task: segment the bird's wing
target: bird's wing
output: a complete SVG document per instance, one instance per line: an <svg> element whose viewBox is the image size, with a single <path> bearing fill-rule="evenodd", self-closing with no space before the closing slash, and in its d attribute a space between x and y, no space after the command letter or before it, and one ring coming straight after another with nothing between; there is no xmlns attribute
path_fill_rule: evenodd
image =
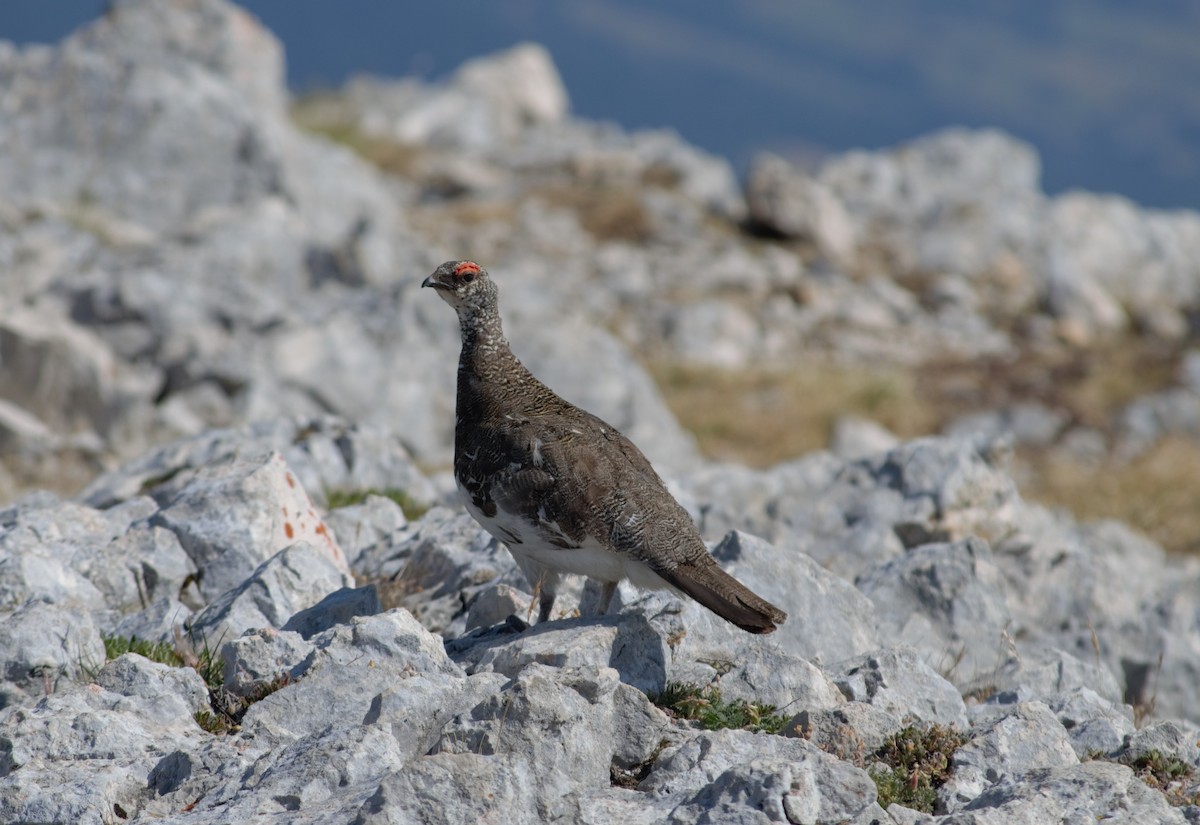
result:
<svg viewBox="0 0 1200 825"><path fill-rule="evenodd" d="M653 570L669 564L657 550L664 536L680 544L679 558L708 555L688 514L672 499L665 485L640 450L610 425L589 414L568 416L549 415L507 420L497 426L493 442L506 444L504 467L498 468L488 494L497 507L545 527L543 535L561 546L577 546L590 538L601 545L647 563Z"/></svg>

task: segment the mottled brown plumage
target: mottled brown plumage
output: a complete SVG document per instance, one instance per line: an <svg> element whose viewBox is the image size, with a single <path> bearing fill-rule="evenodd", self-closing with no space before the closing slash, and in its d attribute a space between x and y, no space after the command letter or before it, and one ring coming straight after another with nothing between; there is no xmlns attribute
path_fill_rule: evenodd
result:
<svg viewBox="0 0 1200 825"><path fill-rule="evenodd" d="M502 331L495 284L481 267L470 261L447 261L424 281L458 312L463 345L458 366L454 474L468 510L494 537L505 543L531 582L540 589L539 622L548 619L562 573L584 574L605 584L599 611L605 611L618 582L625 578L642 587L670 588L688 595L724 619L752 633L770 633L787 615L724 572L710 555L692 521L636 446L607 423L563 400L533 376L512 353Z"/></svg>

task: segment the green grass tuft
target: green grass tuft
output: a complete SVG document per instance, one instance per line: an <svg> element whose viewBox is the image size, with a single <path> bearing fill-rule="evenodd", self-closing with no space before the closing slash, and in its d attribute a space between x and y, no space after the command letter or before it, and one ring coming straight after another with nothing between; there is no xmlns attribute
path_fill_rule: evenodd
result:
<svg viewBox="0 0 1200 825"><path fill-rule="evenodd" d="M184 666L184 660L176 651L173 645L167 642L152 642L133 635L127 636L103 634L102 638L105 649L106 661L111 661L126 653L134 653L155 662L176 667Z"/></svg>
<svg viewBox="0 0 1200 825"><path fill-rule="evenodd" d="M419 519L429 509L428 505L417 500L406 491L398 488L367 488L363 489L325 489L325 494L328 510L334 510L363 503L370 494L390 499L399 506L410 521Z"/></svg>
<svg viewBox="0 0 1200 825"><path fill-rule="evenodd" d="M218 735L239 731L241 721L250 706L294 681L292 677L285 673L257 687L245 696L237 696L225 687L220 659L218 653L220 645L210 645L207 640L179 635L175 645L165 642L153 642L133 636L102 635L107 661L132 652L159 663L175 667L191 667L199 673L208 688L210 709L196 712L194 718L198 725L207 732Z"/></svg>
<svg viewBox="0 0 1200 825"><path fill-rule="evenodd" d="M775 705L739 700L728 701L723 698L719 689L714 686L704 687L671 682L663 692L650 698L654 703L675 717L699 722L707 731L729 728L778 734L788 718L775 713Z"/></svg>

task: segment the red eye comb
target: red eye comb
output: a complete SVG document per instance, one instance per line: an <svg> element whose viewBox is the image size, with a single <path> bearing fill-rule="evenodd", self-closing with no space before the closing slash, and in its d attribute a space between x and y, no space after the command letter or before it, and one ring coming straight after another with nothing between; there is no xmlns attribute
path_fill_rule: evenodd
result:
<svg viewBox="0 0 1200 825"><path fill-rule="evenodd" d="M468 261L464 261L456 266L453 273L456 278L461 277L467 273L476 274L481 271L481 267L476 263Z"/></svg>

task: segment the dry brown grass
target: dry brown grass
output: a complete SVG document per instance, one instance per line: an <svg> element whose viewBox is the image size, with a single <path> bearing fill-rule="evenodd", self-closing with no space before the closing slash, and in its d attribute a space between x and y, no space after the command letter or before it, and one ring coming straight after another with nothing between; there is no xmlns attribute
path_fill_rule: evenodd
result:
<svg viewBox="0 0 1200 825"><path fill-rule="evenodd" d="M406 575L407 570L402 570L394 576L355 574L355 585L360 588L369 585L374 585L382 610L386 611L405 606L407 597L422 590L420 585L411 575Z"/></svg>
<svg viewBox="0 0 1200 825"><path fill-rule="evenodd" d="M1067 412L1072 421L1107 431L1115 410L1136 397L1169 385L1178 363L1174 353L1130 346L1102 351L1036 354L1014 361L984 360L930 364L915 370L813 364L787 369L724 369L657 364L650 367L671 409L709 457L763 467L827 446L832 423L842 414L855 414L873 419L904 438L931 433L962 414L1029 399ZM1200 553L1200 442L1173 436L1132 461L1105 460L1100 466L1050 450L1021 450L1015 469L1026 499L1066 509L1081 520L1115 519L1128 523L1173 553Z"/></svg>
<svg viewBox="0 0 1200 825"><path fill-rule="evenodd" d="M302 101L292 108L291 116L294 123L307 132L319 135L344 146L384 172L410 178L423 151L421 147L400 143L396 141L366 135L353 123L347 122L336 106L318 98L310 101Z"/></svg>
<svg viewBox="0 0 1200 825"><path fill-rule="evenodd" d="M632 243L644 243L652 237L654 230L652 218L643 205L639 190L631 187L574 184L546 186L535 190L533 194L552 206L569 209L577 213L581 226L599 241L624 241Z"/></svg>
<svg viewBox="0 0 1200 825"><path fill-rule="evenodd" d="M319 133L332 140L345 146L382 171L402 177L412 177L423 150L418 147L385 139L367 136L352 127L334 127Z"/></svg>
<svg viewBox="0 0 1200 825"><path fill-rule="evenodd" d="M1137 397L1169 385L1178 369L1178 351L1136 342L1120 342L1109 346L1086 351L1066 349L1024 352L1016 359L997 358L964 360L950 359L930 362L918 368L916 374L918 393L936 404L944 421L965 413L1022 401L1032 401L1067 411L1075 421L1102 429L1108 428L1112 411Z"/></svg>
<svg viewBox="0 0 1200 825"><path fill-rule="evenodd" d="M1200 554L1200 442L1182 437L1167 437L1146 453L1128 462L1110 460L1099 466L1056 454L1023 455L1022 459L1032 470L1021 490L1028 498L1067 509L1081 520L1115 518L1128 523L1146 534L1170 552Z"/></svg>
<svg viewBox="0 0 1200 825"><path fill-rule="evenodd" d="M785 369L726 369L672 365L650 367L670 407L685 427L695 435L703 451L714 458L740 461L753 466L765 466L826 446L834 420L845 413L872 418L902 436L914 436L929 431L937 424L936 411L917 396L913 375L900 371L825 364L811 364Z"/></svg>

